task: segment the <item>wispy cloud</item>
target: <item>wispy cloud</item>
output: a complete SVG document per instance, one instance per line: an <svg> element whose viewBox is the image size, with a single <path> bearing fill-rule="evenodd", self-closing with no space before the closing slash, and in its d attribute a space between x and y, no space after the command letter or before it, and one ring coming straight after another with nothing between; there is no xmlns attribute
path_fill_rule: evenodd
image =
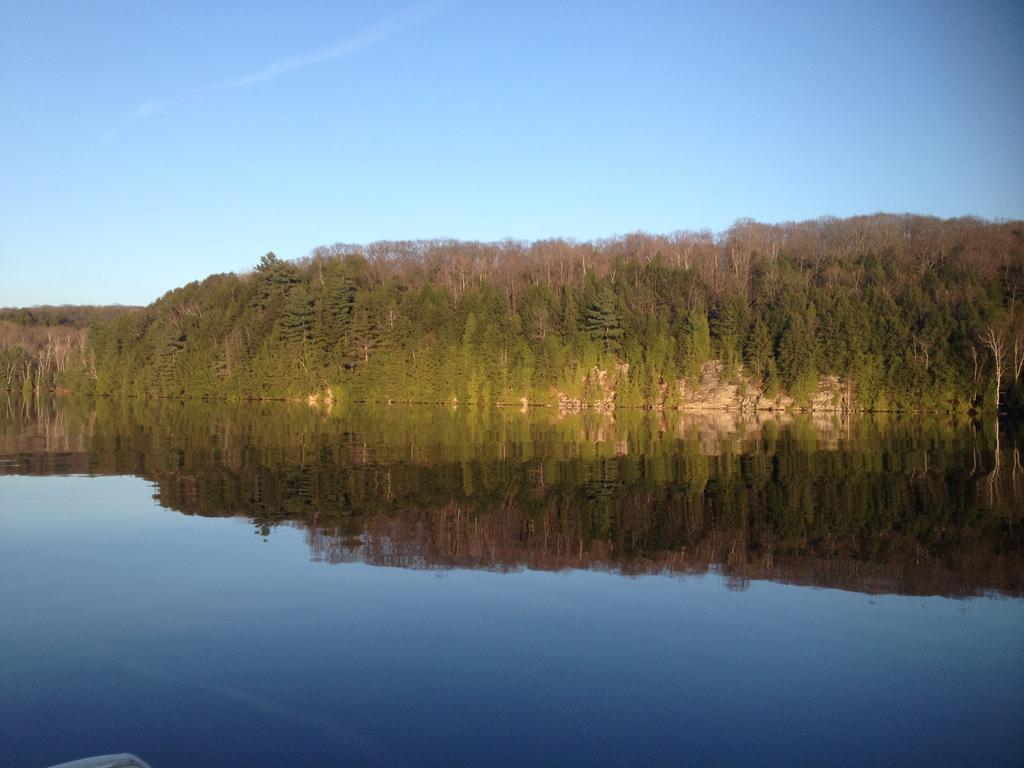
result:
<svg viewBox="0 0 1024 768"><path fill-rule="evenodd" d="M348 57L385 39L403 30L417 25L452 4L453 0L448 0L420 6L365 29L331 46L274 61L261 68L229 80L200 88L196 92L203 92L244 87L274 79L284 74L315 65Z"/></svg>
<svg viewBox="0 0 1024 768"><path fill-rule="evenodd" d="M187 97L216 91L248 87L274 79L297 70L349 57L380 42L397 33L420 24L453 4L456 0L438 0L419 5L362 30L329 46L273 61L264 66L233 78L192 89L176 99L168 97L150 99L140 104L133 110L126 123L145 119L166 111L175 102ZM100 138L100 143L111 142L127 128L126 124L105 132Z"/></svg>

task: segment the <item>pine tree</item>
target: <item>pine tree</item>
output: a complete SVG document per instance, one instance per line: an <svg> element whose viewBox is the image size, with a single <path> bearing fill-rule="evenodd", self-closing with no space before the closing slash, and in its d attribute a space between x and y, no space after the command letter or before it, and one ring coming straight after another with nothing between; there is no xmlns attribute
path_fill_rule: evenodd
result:
<svg viewBox="0 0 1024 768"><path fill-rule="evenodd" d="M741 358L740 353L742 342L746 335L747 320L745 310L735 296L725 296L718 302L711 325L711 331L716 343L719 358L724 362L727 368L734 369L739 365Z"/></svg>
<svg viewBox="0 0 1024 768"><path fill-rule="evenodd" d="M186 346L187 336L181 328L171 326L164 333L163 343L159 351L159 359L157 365L157 378L162 394L166 396L178 396L182 390L178 382L178 360L184 353Z"/></svg>
<svg viewBox="0 0 1024 768"><path fill-rule="evenodd" d="M314 298L305 286L300 285L293 289L289 296L279 330L279 338L286 343L304 349L312 338L315 319Z"/></svg>
<svg viewBox="0 0 1024 768"><path fill-rule="evenodd" d="M802 313L790 307L779 343L778 354L778 365L781 382L789 394L799 401L805 400L810 396L817 384L816 355L816 345L813 330L813 307Z"/></svg>
<svg viewBox="0 0 1024 768"><path fill-rule="evenodd" d="M284 298L292 287L299 282L300 278L294 266L277 258L273 252L269 252L262 257L260 262L255 269L256 274L254 304L257 308L266 310Z"/></svg>
<svg viewBox="0 0 1024 768"><path fill-rule="evenodd" d="M357 367L368 362L372 351L376 346L379 336L378 324L369 307L357 297L354 307L347 342L347 349L346 362L349 367Z"/></svg>
<svg viewBox="0 0 1024 768"><path fill-rule="evenodd" d="M600 343L605 352L616 352L619 348L619 342L623 332L622 323L618 308L618 302L615 295L608 286L604 286L587 306L585 312L584 329L591 339Z"/></svg>
<svg viewBox="0 0 1024 768"><path fill-rule="evenodd" d="M755 376L763 381L766 377L768 361L772 359L773 351L773 344L767 324L759 318L752 327L745 346L745 360L748 367Z"/></svg>
<svg viewBox="0 0 1024 768"><path fill-rule="evenodd" d="M319 345L324 354L328 356L340 348L348 334L352 321L356 290L354 282L344 266L332 266L326 277L320 303L319 327L317 336Z"/></svg>
<svg viewBox="0 0 1024 768"><path fill-rule="evenodd" d="M699 376L704 364L711 358L710 330L706 311L702 304L696 304L690 309L684 328L682 341L683 361L683 370L686 376L691 377Z"/></svg>

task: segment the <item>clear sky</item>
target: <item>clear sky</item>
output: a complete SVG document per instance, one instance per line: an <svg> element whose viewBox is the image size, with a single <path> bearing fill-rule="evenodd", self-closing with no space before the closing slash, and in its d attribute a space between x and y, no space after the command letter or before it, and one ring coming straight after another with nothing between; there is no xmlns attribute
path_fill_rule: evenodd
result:
<svg viewBox="0 0 1024 768"><path fill-rule="evenodd" d="M1024 219L1024 4L1017 2L608 2L245 2L0 2L0 306L51 303L147 303L171 288L215 272L247 270L268 250L292 259L320 244L444 236L474 239L569 237L585 239L641 230L724 229L740 216L775 221L886 211Z"/></svg>

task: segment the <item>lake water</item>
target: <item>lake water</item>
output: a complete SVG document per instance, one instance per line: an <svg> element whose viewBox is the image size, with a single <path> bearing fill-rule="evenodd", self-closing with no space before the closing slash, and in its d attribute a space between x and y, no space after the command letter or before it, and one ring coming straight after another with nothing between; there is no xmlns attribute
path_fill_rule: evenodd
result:
<svg viewBox="0 0 1024 768"><path fill-rule="evenodd" d="M0 765L32 768L92 754L133 750L157 768L176 766L541 765L1020 765L1024 754L1024 472L1018 443L989 424L923 418L856 419L621 413L614 415L398 407L314 409L296 405L67 400L36 403L0 400Z"/></svg>

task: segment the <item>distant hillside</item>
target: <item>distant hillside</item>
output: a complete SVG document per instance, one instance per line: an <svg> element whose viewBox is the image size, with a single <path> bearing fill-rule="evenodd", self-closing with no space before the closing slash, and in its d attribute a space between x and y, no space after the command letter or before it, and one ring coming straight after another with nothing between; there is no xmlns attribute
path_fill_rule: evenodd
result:
<svg viewBox="0 0 1024 768"><path fill-rule="evenodd" d="M89 325L95 322L108 321L141 308L121 306L86 306L62 305L19 308L0 308L0 389L17 390L50 389L58 387L65 378L76 374L80 379L87 369L86 343Z"/></svg>
<svg viewBox="0 0 1024 768"><path fill-rule="evenodd" d="M664 236L638 234L584 243L560 240L488 243L449 241L388 242L320 248L295 264L267 254L249 275L217 275L172 291L145 309L108 308L88 318L88 334L59 370L42 366L26 374L39 389L57 386L85 392L179 397L304 398L403 401L669 407L719 406L929 410L989 408L1019 404L1024 347L1024 223L881 214L772 225L742 220L724 233L682 232ZM78 316L69 308L39 308L40 317Z"/></svg>
<svg viewBox="0 0 1024 768"><path fill-rule="evenodd" d="M0 307L0 322L6 322L25 327L32 326L36 327L59 326L78 328L85 328L93 321L113 318L142 308L140 307L117 305L100 306L92 305L45 305L36 307L8 308Z"/></svg>

